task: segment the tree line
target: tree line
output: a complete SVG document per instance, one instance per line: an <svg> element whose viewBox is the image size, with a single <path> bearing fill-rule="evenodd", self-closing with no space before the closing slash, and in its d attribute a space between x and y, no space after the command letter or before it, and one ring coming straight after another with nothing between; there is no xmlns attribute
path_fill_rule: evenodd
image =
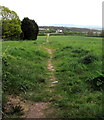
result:
<svg viewBox="0 0 104 120"><path fill-rule="evenodd" d="M19 17L16 12L11 10L8 8L4 6L0 6L1 21L2 25L1 24L2 28L2 39L7 40L9 39L12 40L16 39L21 40L35 40L37 39L38 31L39 33L39 28L37 24L34 20L32 20L27 17L26 17L21 21L19 18Z"/></svg>

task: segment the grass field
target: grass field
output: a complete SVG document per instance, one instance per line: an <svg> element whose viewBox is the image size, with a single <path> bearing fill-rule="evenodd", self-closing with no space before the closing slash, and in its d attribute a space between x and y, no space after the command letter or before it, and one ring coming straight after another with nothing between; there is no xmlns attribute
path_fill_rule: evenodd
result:
<svg viewBox="0 0 104 120"><path fill-rule="evenodd" d="M84 37L66 36L60 37L56 36L58 37L50 37L50 42L48 46L50 45L50 47L55 49L54 57L54 61L53 62L56 68L56 77L58 78L59 82L59 83L56 88L56 92L60 99L55 99L54 103L56 103L54 105L61 109L58 111L60 117L70 118L73 117L75 118L80 117L86 118L95 117L100 117L103 115L102 112L102 87L104 83L104 81L99 81L99 80L98 76L102 76L102 39L92 37Z"/></svg>
<svg viewBox="0 0 104 120"><path fill-rule="evenodd" d="M16 95L21 96L24 100L28 100L36 102L43 101L52 102L52 106L58 111L54 113L54 118L95 118L104 117L102 111L102 94L104 81L102 79L103 75L102 74L102 39L94 37L72 36L49 36L49 42L45 44L46 36L40 36L37 41L3 41L3 97L4 101L2 106L6 106L7 102L6 102L9 95ZM54 88L55 92L50 94L46 89L48 86L47 82L49 79L49 72L47 68L47 62L49 58L49 54L40 46L43 46L53 50L53 57L52 62L55 68L55 76L58 80L58 84ZM12 110L8 110L4 109L4 113L12 116ZM17 112L14 116L18 116ZM52 113L51 117L53 116Z"/></svg>
<svg viewBox="0 0 104 120"><path fill-rule="evenodd" d="M46 91L43 91L44 87L46 87L46 80L48 79L47 74L47 64L48 54L38 46L40 45L40 42L42 42L41 37L39 43L38 43L34 41L13 41L3 42L3 60L2 58L3 64L3 102L4 100L3 105L4 107L7 103L8 95L19 96L26 100L39 101L43 101L47 100L48 95L47 95ZM5 111L7 115L12 114L12 110L6 111L4 108L4 113Z"/></svg>

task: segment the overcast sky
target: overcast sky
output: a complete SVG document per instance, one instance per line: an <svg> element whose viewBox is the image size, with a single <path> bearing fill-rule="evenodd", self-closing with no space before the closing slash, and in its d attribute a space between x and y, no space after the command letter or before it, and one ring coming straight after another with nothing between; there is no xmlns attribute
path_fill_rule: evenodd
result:
<svg viewBox="0 0 104 120"><path fill-rule="evenodd" d="M28 18L33 19L39 24L37 25L61 24L66 24L83 25L94 25L101 26L102 24L102 4L103 0L0 0L0 5L8 7L10 10L14 10L17 13L21 20L25 17L30 17Z"/></svg>

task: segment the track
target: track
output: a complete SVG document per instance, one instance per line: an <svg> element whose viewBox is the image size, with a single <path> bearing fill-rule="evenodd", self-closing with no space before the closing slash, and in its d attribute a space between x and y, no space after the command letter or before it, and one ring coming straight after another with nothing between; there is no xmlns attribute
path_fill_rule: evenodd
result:
<svg viewBox="0 0 104 120"><path fill-rule="evenodd" d="M47 102L37 102L33 103L29 110L27 116L26 114L26 118L46 118L46 114L47 115L53 112L53 108L51 111L50 109L50 105L53 103ZM50 74L48 82L47 81L48 88L46 88L46 92L47 91L51 94L53 91L54 93L54 86L59 82L55 80L57 79L56 78L54 74L55 70L55 69L52 63L53 55L53 50L45 47L46 46L40 46L42 49L46 50L50 57L47 62L47 69L48 69ZM49 34L47 34L47 36L45 44L49 43Z"/></svg>

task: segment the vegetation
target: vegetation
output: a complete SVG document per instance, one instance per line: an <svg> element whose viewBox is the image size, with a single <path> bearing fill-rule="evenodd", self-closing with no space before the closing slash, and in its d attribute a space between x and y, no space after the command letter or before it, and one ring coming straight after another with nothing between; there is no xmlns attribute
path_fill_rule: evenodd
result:
<svg viewBox="0 0 104 120"><path fill-rule="evenodd" d="M23 40L21 39L36 40L37 38L38 32L39 30L38 31L38 26L36 22L33 20L28 19L30 18L24 18L21 22L19 18L19 17L16 12L11 10L8 8L4 6L0 6L0 13L2 17L2 38L5 40L21 40L19 39Z"/></svg>
<svg viewBox="0 0 104 120"><path fill-rule="evenodd" d="M37 101L46 100L48 96L45 90L44 92L43 90L46 85L47 75L47 70L46 63L48 56L48 54L39 47L39 43L32 41L4 41L3 44L3 60L2 58L3 74L2 78L3 86L2 85L3 93L3 108L4 116L8 116L12 115L13 118L12 112L9 111L12 111L13 111L14 107L18 108L15 106L12 106L8 111L8 98L10 95L17 96L21 96L22 99L27 100Z"/></svg>
<svg viewBox="0 0 104 120"><path fill-rule="evenodd" d="M31 41L4 41L3 44L3 97L4 99L3 106L6 106L7 102L7 96L11 94L21 96L23 100L42 101L52 102L52 106L54 107L55 111L54 116L52 113L51 117L62 118L103 118L102 107L102 94L104 82L103 79L104 77L102 71L102 48L101 44L102 44L101 38L90 37L74 36L50 36L49 43L43 44L47 38L43 36L38 38L37 42ZM54 91L55 92L51 93L45 90L48 88L47 83L49 77L49 73L47 69L47 61L49 57L45 50L39 46L44 44L44 46L54 50L53 57L53 63L55 67L55 75L58 81L58 83L54 87ZM22 114L21 106L13 106L8 112L5 108L3 112L7 115L12 115L13 113L18 116Z"/></svg>
<svg viewBox="0 0 104 120"><path fill-rule="evenodd" d="M94 37L92 36L97 37L103 37L103 32L102 32L98 30L93 30L92 28L92 30L84 28L75 28L63 27L47 26L40 26L41 29L43 29L43 30L39 30L39 28L37 24L34 20L32 20L27 17L25 17L21 22L19 18L19 17L16 12L11 10L8 8L4 6L0 6L0 11L2 18L2 38L6 40L8 39L9 41L9 39L14 40L35 40L37 39L38 31L40 36L44 36L48 34L46 33L51 33L51 35L74 35L85 36ZM57 30L62 31L57 33Z"/></svg>
<svg viewBox="0 0 104 120"><path fill-rule="evenodd" d="M24 18L21 23L21 28L23 32L21 37L23 37L23 39L32 40L36 40L37 38L38 33L39 29L38 31L38 26L34 20L30 20L29 18Z"/></svg>
<svg viewBox="0 0 104 120"><path fill-rule="evenodd" d="M58 111L56 116L63 118L97 118L104 117L102 111L102 93L104 85L104 80L103 82L104 77L102 74L102 50L101 39L97 38L89 37L91 38L85 37L68 36L58 37L60 36L54 37L50 37L50 42L48 46L50 45L50 47L56 49L55 51L54 58L54 64L56 68L56 76L59 81L59 82L56 87L56 93L58 97L59 95L59 99L55 98L53 106L57 108L58 108L59 111Z"/></svg>
<svg viewBox="0 0 104 120"><path fill-rule="evenodd" d="M20 118L24 113L21 104L18 105L13 103L9 103L11 97L14 96L22 99L19 101L24 101L28 103L29 101L38 102L50 102L55 111L51 112L51 117L62 118L95 118L99 119L104 118L104 115L102 111L102 93L104 90L104 71L102 71L102 55L102 42L100 37L103 37L103 30L101 34L96 33L100 31L89 31L89 29L85 29L84 28L85 32L81 31L83 29L76 28L72 29L61 27L59 28L63 29L57 33L56 31L59 27L48 27L50 28L40 32L37 24L35 21L28 18L24 18L21 22L18 16L15 12L10 10L6 7L0 5L0 9L2 17L3 39L8 39L8 41L3 41L3 49L2 60L3 72L2 77L3 87L2 85L3 93L3 118ZM49 82L51 74L53 74L57 80L55 86L50 87L48 82ZM50 59L54 67L54 72L50 73L48 69L47 70L47 65L49 65ZM37 39L38 31L40 36L37 41L32 41ZM49 49L52 56L50 56L47 52ZM50 33L47 38L46 37L47 33ZM15 39L19 41L11 41ZM28 41L22 41L22 39L26 40ZM55 89L52 91L50 90Z"/></svg>
<svg viewBox="0 0 104 120"><path fill-rule="evenodd" d="M2 6L0 6L0 11L2 18L2 38L4 39L8 39L6 38L10 39L19 38L22 31L21 30L21 24L20 26L21 23L19 18L17 14L16 13L16 12L10 10L6 7Z"/></svg>
<svg viewBox="0 0 104 120"><path fill-rule="evenodd" d="M101 35L101 37L104 37L104 30L102 30Z"/></svg>
<svg viewBox="0 0 104 120"><path fill-rule="evenodd" d="M90 29L84 28L79 28L71 27L73 28L69 27L63 27L59 26L61 27L53 26L40 26L39 29L40 27L39 34L41 36L43 36L47 34L48 33L49 33L54 36L57 35L57 36L60 35L72 35L81 36L96 37L102 37L102 33L103 34L101 30ZM61 33L60 31L61 29Z"/></svg>

